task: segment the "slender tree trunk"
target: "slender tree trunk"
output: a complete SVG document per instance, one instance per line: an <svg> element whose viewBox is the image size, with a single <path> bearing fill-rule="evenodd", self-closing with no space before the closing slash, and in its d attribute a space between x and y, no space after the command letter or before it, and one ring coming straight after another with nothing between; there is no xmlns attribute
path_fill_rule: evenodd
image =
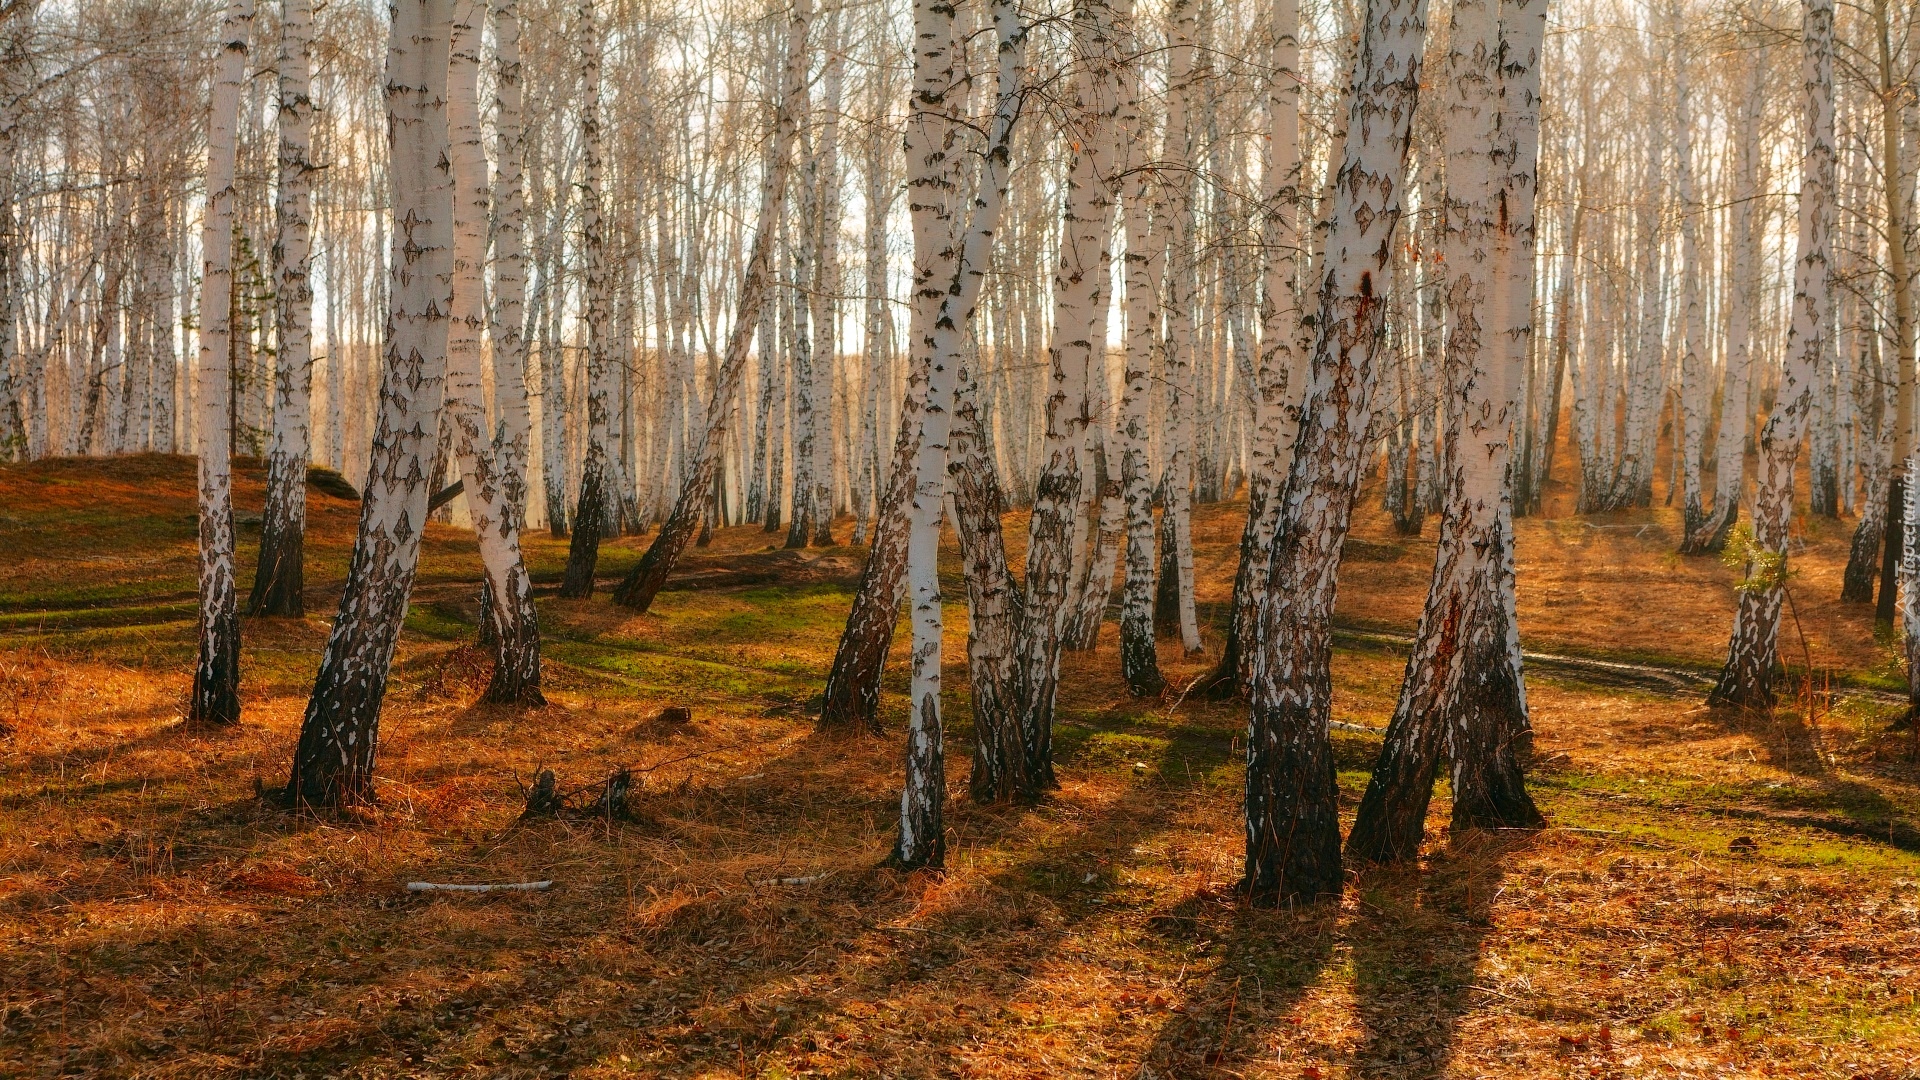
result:
<svg viewBox="0 0 1920 1080"><path fill-rule="evenodd" d="M1194 313L1197 252L1193 240L1191 105L1195 87L1193 30L1196 0L1172 0L1167 12L1169 57L1168 80L1169 97L1162 157L1170 163L1169 174L1157 180L1166 226L1164 275L1166 400L1165 417L1169 444L1162 484L1162 599L1172 603L1158 605L1178 627L1184 651L1190 654L1202 650L1195 610L1191 534L1194 440Z"/></svg>
<svg viewBox="0 0 1920 1080"><path fill-rule="evenodd" d="M692 450L693 469L682 484L673 510L645 554L614 591L614 602L645 612L713 504L716 477L762 303L768 289L775 232L783 203L797 121L796 110L804 90L806 36L812 15L811 0L796 0L789 21L785 70L775 124L773 167L765 178L753 245L745 269L726 351L709 396L704 432Z"/></svg>
<svg viewBox="0 0 1920 1080"><path fill-rule="evenodd" d="M1706 524L1707 514L1703 501L1701 469L1708 413L1711 407L1706 334L1701 294L1705 286L1699 250L1699 219L1703 210L1695 192L1692 147L1692 110L1688 58L1685 53L1681 14L1677 2L1670 10L1668 23L1675 38L1676 117L1675 122L1676 184L1680 213L1681 262L1677 286L1680 292L1681 326L1680 370L1682 387L1678 403L1680 469L1682 484L1682 546Z"/></svg>
<svg viewBox="0 0 1920 1080"><path fill-rule="evenodd" d="M1805 434L1818 372L1830 301L1828 275L1834 173L1833 44L1833 0L1804 0L1803 65L1806 151L1802 167L1793 303L1783 371L1772 414L1761 434L1759 487L1755 501L1754 552L1739 598L1727 659L1709 704L1760 708L1772 705L1780 614L1784 595L1794 467Z"/></svg>
<svg viewBox="0 0 1920 1080"><path fill-rule="evenodd" d="M511 508L513 528L525 528L531 423L527 367L528 346L525 334L527 259L525 240L524 132L518 0L492 0L490 13L494 40L494 121L496 156L492 193L491 243L495 260L491 341L494 366L494 393L498 430L494 445L506 503Z"/></svg>
<svg viewBox="0 0 1920 1080"><path fill-rule="evenodd" d="M1112 223L1113 148L1109 131L1119 101L1112 84L1111 14L1103 0L1080 0L1074 11L1074 37L1080 67L1072 144L1076 147L1068 166L1058 262L1053 289L1053 330L1049 346L1049 393L1045 401L1044 461L1035 490L1029 529L1024 596L1014 642L1016 675L1014 709L1026 760L1011 769L1017 794L1030 799L1054 784L1051 738L1065 620L1070 610L1075 527L1083 482L1089 411L1087 382L1099 320L1107 304L1107 245Z"/></svg>
<svg viewBox="0 0 1920 1080"><path fill-rule="evenodd" d="M1914 394L1916 321L1920 321L1915 294L1920 268L1915 257L1916 233L1913 212L1915 162L1912 155L1920 153L1920 109L1916 109L1912 85L1902 87L1896 71L1889 16L1890 0L1876 0L1874 9L1881 106L1881 170L1888 241L1887 259L1892 297L1896 403L1893 431L1893 461L1891 493L1903 491L1898 475L1913 451L1912 411ZM1904 511L1896 498L1882 508L1887 555L1904 548ZM1881 600L1876 609L1877 622L1892 624L1895 577L1884 569L1881 575ZM1904 141L1914 144L1910 153L1903 143L1901 118L1904 112L1914 126ZM1850 559L1848 574L1850 583L1855 569ZM1864 574L1872 575L1870 564Z"/></svg>
<svg viewBox="0 0 1920 1080"><path fill-rule="evenodd" d="M1150 210L1152 176L1144 166L1149 124L1142 112L1139 62L1131 60L1122 64L1120 74L1120 125L1125 141L1129 180L1123 203L1126 334L1118 446L1126 518L1124 583L1120 629L1121 673L1130 693L1141 696L1159 693L1166 685L1158 667L1154 614L1154 541L1153 496L1149 458L1149 412L1152 394L1151 382L1158 331L1158 278ZM1134 0L1115 0L1114 13L1120 31L1119 54L1131 58L1137 53L1137 38L1133 32Z"/></svg>
<svg viewBox="0 0 1920 1080"><path fill-rule="evenodd" d="M1340 555L1366 455L1394 238L1401 212L1408 139L1422 72L1426 29L1425 0L1368 0L1350 86L1348 137L1334 187L1327 244L1316 268L1319 311L1298 436L1271 550L1268 588L1256 647L1261 651L1252 685L1246 783L1246 859L1243 889L1258 902L1312 901L1342 891L1337 795L1329 740L1331 623Z"/></svg>
<svg viewBox="0 0 1920 1080"><path fill-rule="evenodd" d="M429 495L428 466L437 451L452 294L452 197L445 107L453 0L401 0L395 5L385 79L389 121L393 218L385 370L357 539L342 596L303 721L286 796L290 804L337 807L371 800L380 707L415 573Z"/></svg>
<svg viewBox="0 0 1920 1080"><path fill-rule="evenodd" d="M310 0L283 0L279 70L279 159L274 256L278 349L272 439L267 465L267 488L257 571L247 611L252 616L303 616L303 562L307 467L310 461L312 288L309 280L311 163L309 159L311 116L309 65Z"/></svg>
<svg viewBox="0 0 1920 1080"><path fill-rule="evenodd" d="M587 337L587 443L565 574L559 594L562 598L585 599L592 595L600 538L607 525L609 501L617 497L609 447L610 398L612 379L610 348L611 289L608 278L602 210L603 152L600 124L602 43L596 25L594 0L580 0L575 29L581 79L581 114L582 177L579 213Z"/></svg>
<svg viewBox="0 0 1920 1080"><path fill-rule="evenodd" d="M942 812L945 790L943 733L940 698L943 615L936 567L956 378L965 346L965 333L977 304L1008 188L1011 139L1020 108L1026 32L1012 0L994 0L992 8L999 46L997 102L982 173L953 278L922 348L931 359L925 417L910 519L908 566L914 623L911 686L912 713L908 731L905 783L902 790L900 831L890 862L904 868L942 866L945 846ZM916 4L916 38L922 48L948 40L950 13L925 2Z"/></svg>
<svg viewBox="0 0 1920 1080"><path fill-rule="evenodd" d="M197 404L199 543L199 649L188 713L189 722L228 725L240 721L239 682L240 642L234 574L234 537L228 427L231 292L233 288L232 247L235 200L236 128L254 10L253 0L229 0L221 31L221 47L216 66L208 131L207 209L203 223Z"/></svg>
<svg viewBox="0 0 1920 1080"><path fill-rule="evenodd" d="M868 558L826 682L820 725L824 728L876 731L880 681L906 586L910 504L916 490L926 395L932 359L925 347L953 276L958 253L952 239L959 165L954 117L955 47L952 7L932 0L916 0L913 86L905 135L907 189L914 248L907 381L889 473L880 501Z"/></svg>
<svg viewBox="0 0 1920 1080"><path fill-rule="evenodd" d="M1005 802L1022 794L1026 763L1017 692L1016 629L1023 619L1023 596L1009 569L1002 526L1005 505L978 406L978 351L963 351L956 377L954 420L950 431L948 473L954 522L960 538L969 609L968 673L974 732L970 795L977 804Z"/></svg>
<svg viewBox="0 0 1920 1080"><path fill-rule="evenodd" d="M1268 135L1263 173L1263 247L1265 256L1260 343L1256 373L1255 429L1251 440L1247 516L1242 535L1226 640L1218 666L1196 687L1217 700L1239 695L1253 674L1248 644L1253 638L1267 578L1267 558L1280 507L1273 497L1282 461L1291 457L1293 425L1287 416L1289 390L1297 383L1294 341L1299 331L1300 313L1295 291L1298 207L1301 166L1299 143L1298 0L1276 0L1270 6L1273 40L1268 79ZM1389 485L1405 491L1404 445L1398 472L1390 470Z"/></svg>
<svg viewBox="0 0 1920 1080"><path fill-rule="evenodd" d="M1754 49L1748 59L1745 101L1735 128L1733 204L1731 210L1731 268L1727 291L1725 366L1720 425L1716 441L1716 482L1711 511L1698 526L1690 529L1682 553L1717 553L1723 549L1737 519L1743 487L1747 436L1752 411L1749 402L1755 250L1754 203L1758 190L1761 115L1765 102L1764 50Z"/></svg>
<svg viewBox="0 0 1920 1080"><path fill-rule="evenodd" d="M518 513L509 498L510 485L488 429L481 372L481 341L487 322L483 293L490 194L478 103L481 0L457 0L451 40L447 106L453 191L453 287L447 355L446 410L464 490L485 571L483 636L492 646L497 663L482 701L502 704L545 705L540 686L539 634L530 581L519 546Z"/></svg>

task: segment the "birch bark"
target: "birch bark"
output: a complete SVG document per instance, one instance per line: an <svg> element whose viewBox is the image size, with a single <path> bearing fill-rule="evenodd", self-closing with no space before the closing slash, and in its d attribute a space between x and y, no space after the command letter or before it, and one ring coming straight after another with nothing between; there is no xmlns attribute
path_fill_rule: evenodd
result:
<svg viewBox="0 0 1920 1080"><path fill-rule="evenodd" d="M916 489L924 412L932 358L925 348L955 269L958 253L953 237L960 163L954 109L963 95L955 91L956 62L953 6L943 0L917 0L914 9L914 74L904 141L909 212L913 239L913 279L910 297L908 375L888 477L880 499L871 548L826 684L820 723L822 727L876 731L881 676L906 588L910 504Z"/></svg>
<svg viewBox="0 0 1920 1080"><path fill-rule="evenodd" d="M494 646L495 666L483 702L541 706L539 633L528 574L519 547L518 512L510 500L510 483L489 432L481 370L481 344L487 321L484 293L486 238L491 199L478 105L481 0L457 0L451 36L447 105L453 202L453 285L447 351L446 411L464 491L485 570L484 638Z"/></svg>
<svg viewBox="0 0 1920 1080"><path fill-rule="evenodd" d="M1368 0L1350 86L1348 136L1334 189L1327 243L1315 271L1319 310L1296 442L1271 551L1268 590L1261 617L1252 687L1246 779L1246 856L1243 890L1258 902L1312 901L1342 891L1337 796L1329 741L1331 621L1341 552L1367 449L1393 242L1401 212L1410 126L1418 98L1425 43L1425 0Z"/></svg>
<svg viewBox="0 0 1920 1080"><path fill-rule="evenodd" d="M221 46L216 64L208 126L207 207L203 222L196 430L198 455L199 607L198 653L188 715L189 722L229 725L240 721L239 684L240 639L234 573L234 526L232 506L229 435L230 295L233 287L232 246L235 199L236 128L254 10L253 0L229 0L221 29Z"/></svg>
<svg viewBox="0 0 1920 1080"><path fill-rule="evenodd" d="M1076 524L1086 469L1084 458L1089 420L1088 379L1098 327L1107 303L1108 243L1112 222L1113 148L1109 131L1119 100L1112 83L1111 12L1102 0L1080 0L1073 12L1078 100L1069 136L1074 149L1068 166L1049 347L1049 392L1044 405L1044 461L1035 490L1029 529L1024 596L1014 642L1016 679L1014 705L1025 763L1010 770L1015 795L1031 798L1053 783L1051 736L1065 621L1071 609Z"/></svg>
<svg viewBox="0 0 1920 1080"><path fill-rule="evenodd" d="M494 367L494 396L498 430L494 442L504 494L516 531L525 527L531 422L527 374L526 303L527 255L525 239L524 128L524 96L521 69L519 0L491 0L490 13L494 44L493 89L496 156L492 192L493 306L490 330Z"/></svg>
<svg viewBox="0 0 1920 1080"><path fill-rule="evenodd" d="M943 729L940 702L943 612L936 566L954 399L954 382L965 345L965 332L977 304L1008 187L1011 139L1020 110L1026 31L1012 0L994 0L992 9L999 47L996 107L979 185L953 276L922 348L932 358L910 519L908 566L914 627L911 684L912 711L907 736L906 775L901 798L901 825L891 862L905 868L942 866L945 847L942 807L945 791ZM951 15L922 0L916 6L916 37L923 43L940 38Z"/></svg>
<svg viewBox="0 0 1920 1080"><path fill-rule="evenodd" d="M302 725L286 796L291 804L335 807L371 801L380 709L398 636L406 615L430 493L428 471L437 449L451 306L452 199L445 107L453 0L400 0L394 5L385 76L393 208L385 368L358 533L346 583Z"/></svg>
<svg viewBox="0 0 1920 1080"><path fill-rule="evenodd" d="M1252 674L1250 649L1267 579L1267 557L1280 507L1273 497L1282 462L1291 457L1293 430L1289 391L1298 385L1296 346L1301 314L1295 291L1298 211L1302 171L1299 144L1299 0L1276 0L1270 5L1271 35L1267 97L1268 134L1262 181L1262 245L1264 257L1260 340L1255 378L1255 422L1249 449L1248 514L1243 530L1226 640L1218 666L1199 685L1214 699L1240 695ZM1404 491L1404 444L1399 468L1389 479Z"/></svg>
<svg viewBox="0 0 1920 1080"><path fill-rule="evenodd" d="M1758 194L1761 116L1765 105L1765 50L1751 49L1747 62L1745 99L1734 129L1734 162L1731 216L1731 264L1726 292L1725 372L1720 420L1715 447L1716 472L1712 508L1703 521L1688 533L1686 553L1716 553L1722 550L1737 518L1743 487L1747 436L1751 417L1749 405L1755 253L1754 202Z"/></svg>
<svg viewBox="0 0 1920 1080"><path fill-rule="evenodd" d="M1755 500L1754 551L1739 597L1726 662L1709 704L1758 708L1772 704L1781 608L1784 597L1794 469L1811 411L1829 312L1829 236L1831 227L1835 153L1833 90L1833 0L1803 0L1803 82L1806 150L1803 158L1792 306L1783 369L1773 411L1760 435L1759 485Z"/></svg>
<svg viewBox="0 0 1920 1080"><path fill-rule="evenodd" d="M267 465L267 492L256 575L247 609L251 616L303 616L303 563L307 468L310 461L312 294L309 272L311 220L310 142L311 116L309 53L312 28L310 0L283 0L279 69L279 146L276 238L273 247L278 348L272 438Z"/></svg>
<svg viewBox="0 0 1920 1080"><path fill-rule="evenodd" d="M1122 491L1126 507L1125 572L1120 629L1121 675L1132 695L1158 694L1166 686L1158 665L1154 615L1154 526L1149 454L1149 422L1152 393L1151 379L1158 337L1158 279L1150 208L1152 181L1142 148L1150 126L1142 110L1140 61L1136 60L1121 65L1119 122L1126 149L1128 185L1123 201L1126 334L1118 442ZM1134 0L1114 0L1120 56L1139 56L1138 42L1133 30Z"/></svg>
<svg viewBox="0 0 1920 1080"><path fill-rule="evenodd" d="M577 9L574 47L580 64L582 179L579 189L579 224L587 338L586 362L587 426L586 446L564 580L558 595L564 598L585 599L594 591L599 542L608 525L608 511L617 497L609 448L613 372L610 365L611 288L608 273L602 203L603 141L600 121L602 45L596 25L595 0L582 0Z"/></svg>

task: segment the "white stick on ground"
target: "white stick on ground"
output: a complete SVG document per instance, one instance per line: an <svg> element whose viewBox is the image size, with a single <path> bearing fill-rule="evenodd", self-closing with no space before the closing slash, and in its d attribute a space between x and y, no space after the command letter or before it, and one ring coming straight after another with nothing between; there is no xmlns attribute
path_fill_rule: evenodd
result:
<svg viewBox="0 0 1920 1080"><path fill-rule="evenodd" d="M409 892L438 892L483 893L513 891L531 892L548 890L554 883L550 880L528 882L480 884L452 884L417 881L408 883L407 888Z"/></svg>

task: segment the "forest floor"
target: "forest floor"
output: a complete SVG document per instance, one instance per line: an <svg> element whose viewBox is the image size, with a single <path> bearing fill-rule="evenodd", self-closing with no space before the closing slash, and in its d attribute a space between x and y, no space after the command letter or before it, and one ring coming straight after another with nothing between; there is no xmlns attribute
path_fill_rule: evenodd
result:
<svg viewBox="0 0 1920 1080"><path fill-rule="evenodd" d="M1784 651L1794 665L1792 698L1768 716L1708 712L1690 687L1663 690L1543 662L1529 676L1543 832L1449 840L1443 781L1419 867L1353 872L1341 903L1275 913L1237 903L1243 707L1188 699L1132 700L1120 688L1111 621L1096 651L1067 658L1057 742L1061 788L1037 807L975 808L964 798L969 739L960 635L948 643L948 870L907 876L881 868L897 815L904 672L889 671L885 738L823 737L806 712L828 666L863 554L853 546L787 553L758 528L726 530L688 562L649 615L553 597L565 544L531 536L551 707L527 714L473 707L488 663L473 645L477 557L469 534L433 525L383 718L378 808L350 820L318 820L270 809L254 791L281 784L351 544L358 504L312 493L306 619L244 623L244 726L213 732L179 724L194 647L194 465L186 458L143 457L0 467L0 1076L229 1077L1364 1077L1920 1077L1920 766L1880 689L1903 684L1890 638L1876 637L1869 609L1836 601L1851 522L1801 521ZM1711 673L1725 645L1736 574L1714 560L1675 557L1676 510L1520 521L1517 548L1522 635L1528 650ZM1433 541L1394 536L1368 496L1342 574L1335 718L1368 728L1386 723L1404 667L1391 635L1411 631L1425 592ZM625 764L639 776L633 819L516 822L537 769L585 787ZM1196 512L1205 638L1216 651L1242 510L1227 503ZM1358 803L1378 735L1335 732L1343 808ZM552 879L548 893L481 896L407 893L407 881L501 882ZM239 472L243 591L250 583L262 476ZM603 546L603 578L636 560L644 537ZM1208 666L1163 640L1163 668L1184 679ZM1025 519L1007 530L1018 559Z"/></svg>

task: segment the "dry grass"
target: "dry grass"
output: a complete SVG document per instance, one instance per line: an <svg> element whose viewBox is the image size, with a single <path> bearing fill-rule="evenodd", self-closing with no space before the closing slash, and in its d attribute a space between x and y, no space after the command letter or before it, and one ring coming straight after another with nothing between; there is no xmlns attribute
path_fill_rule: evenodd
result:
<svg viewBox="0 0 1920 1080"><path fill-rule="evenodd" d="M1236 902L1240 709L1188 701L1131 701L1118 689L1112 640L1067 662L1059 792L1040 807L977 809L964 801L966 707L951 701L949 872L906 876L875 868L889 847L900 758L897 742L821 738L806 717L844 615L859 552L778 554L758 529L728 530L688 568L701 587L666 592L652 615L542 598L551 709L523 715L469 707L485 670L471 648L473 546L455 530L435 526L383 724L381 807L355 821L316 821L266 810L251 792L282 780L326 622L246 624L245 726L227 733L177 725L191 647L191 463L145 458L1 469L0 742L0 1074L28 1076L829 1076L1350 1077L1731 1076L1914 1077L1920 1056L1920 797L1908 742L1882 732L1886 709L1862 698L1759 718L1712 715L1688 701L1535 677L1536 792L1555 827L1539 835L1447 841L1443 788L1421 868L1356 874L1341 904L1299 913L1254 911ZM1711 562L1670 558L1672 516L1659 513L1521 523L1522 628L1531 647L1712 662L1725 639L1731 573ZM1847 533L1828 522L1808 532L1795 593L1818 664L1850 678L1889 670L1866 613L1833 602ZM1431 543L1394 538L1370 509L1344 576L1343 619L1407 630L1423 594ZM633 821L558 820L518 825L520 785L544 765L578 785L626 764L642 771ZM1336 659L1338 717L1378 726L1391 708L1403 661L1386 651L1349 650ZM310 609L327 615L351 539L351 505L315 497ZM1238 509L1200 511L1202 597L1216 614L1230 583ZM545 895L418 897L404 882L555 880ZM1377 740L1337 735L1343 800L1357 801ZM531 539L536 576L556 574L563 546ZM1166 643L1162 662L1183 675L1206 666ZM606 573L630 564L637 540L608 546ZM259 475L242 472L241 510L258 509ZM692 708L691 724L654 720L671 703Z"/></svg>

